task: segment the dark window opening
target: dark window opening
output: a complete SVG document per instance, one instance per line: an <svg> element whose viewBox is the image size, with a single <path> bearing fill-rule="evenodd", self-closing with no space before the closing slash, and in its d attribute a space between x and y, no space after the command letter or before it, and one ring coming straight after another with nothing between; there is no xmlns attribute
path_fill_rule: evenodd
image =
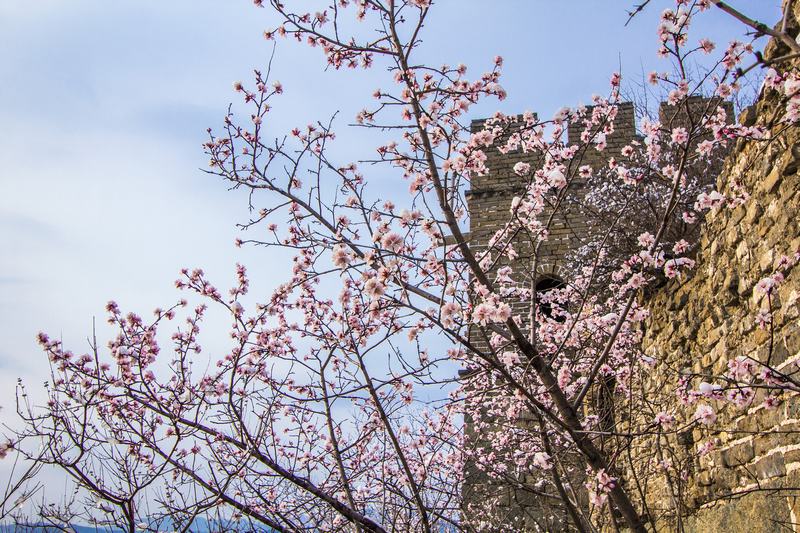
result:
<svg viewBox="0 0 800 533"><path fill-rule="evenodd" d="M535 286L536 296L539 312L550 318L554 319L560 322L564 321L564 317L560 316L554 317L552 305L549 301L542 301L543 297L550 291L556 289L561 289L565 287L565 282L556 276L546 275L539 279Z"/></svg>

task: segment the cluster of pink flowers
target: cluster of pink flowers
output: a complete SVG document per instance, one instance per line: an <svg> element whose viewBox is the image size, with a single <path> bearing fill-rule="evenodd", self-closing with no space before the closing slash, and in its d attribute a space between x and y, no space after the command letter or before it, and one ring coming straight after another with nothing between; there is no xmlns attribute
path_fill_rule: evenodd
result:
<svg viewBox="0 0 800 533"><path fill-rule="evenodd" d="M589 491L589 499L591 503L597 507L602 507L606 502L608 498L608 495L616 485L617 480L608 474L605 470L602 469L597 472L593 480L587 483L586 486Z"/></svg>

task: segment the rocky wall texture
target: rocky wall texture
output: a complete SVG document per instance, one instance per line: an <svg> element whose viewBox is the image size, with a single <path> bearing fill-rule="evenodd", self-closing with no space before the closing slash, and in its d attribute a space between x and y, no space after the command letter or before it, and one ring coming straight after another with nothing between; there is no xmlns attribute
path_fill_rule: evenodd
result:
<svg viewBox="0 0 800 533"><path fill-rule="evenodd" d="M514 261L499 258L496 267L512 265L515 279L525 287L553 288L548 282L570 282L572 277L570 255L597 238L592 228L602 228L595 214L587 213L585 199L592 186L578 177L571 184L558 209L552 215L552 209L546 209L541 219L548 222L549 235L547 241L533 242L522 232L514 241L514 247L519 255ZM488 174L473 177L467 197L470 214L469 246L480 253L495 233L509 221L512 198L524 193L527 178L516 174L513 169L516 163L525 162L535 169L541 165L542 154L513 151L503 153L494 147L486 149ZM476 469L466 468L465 497L466 502L479 501L485 506L494 497L493 511L502 522L515 530L546 531L562 530L569 522L560 503L529 492L525 487L535 484L536 479L526 479L519 485L512 479L491 481ZM636 130L636 110L631 102L622 102L618 104L612 132L606 136L607 146L602 152L588 146L570 163L569 174L574 176L579 165L589 165L596 172L606 168L610 158L620 158L624 147L642 140ZM689 118L682 111L662 102L658 115L670 128L689 125ZM580 456L565 453L561 464L573 464L570 475L573 486L582 491L585 473ZM690 108L723 105L730 119L734 111L730 102L694 97L690 103ZM475 446L488 446L489 434L476 434L467 416L468 441ZM577 121L569 124L566 133L568 143L579 144L584 125ZM526 328L530 302L510 301L513 311L522 317L521 322ZM476 328L470 332L470 341L477 346L488 348L488 339ZM600 399L593 390L584 406L585 414L591 414ZM507 431L505 421L497 420L491 432ZM473 133L484 129L485 120L475 120L472 125ZM717 167L714 172L699 178L707 184L712 182L717 172ZM512 122L507 134L513 133L516 126ZM489 394L484 402L493 402Z"/></svg>
<svg viewBox="0 0 800 533"><path fill-rule="evenodd" d="M770 131L767 140L739 141L732 146L717 179L717 189L728 195L734 182L750 195L740 207L714 210L707 215L698 246L695 270L644 297L651 314L645 326L642 350L657 363L642 377L649 419L657 410L677 413L679 431L632 439L627 478L631 492L640 495L639 503L657 531L718 532L800 531L800 394L785 393L778 404L767 409L762 402L764 391L758 391L750 407L738 407L725 400L702 400L714 404L718 419L709 428L693 423L695 404L685 405L676 392L725 374L730 361L746 356L788 373L800 368L800 266L785 270L785 280L768 299L754 288L759 281L774 273L782 256L800 252L800 128L775 123L785 104L768 92L738 119L744 125L762 125ZM508 219L511 200L524 189L525 181L513 172L513 164L523 160L537 168L537 154L505 153L489 149L487 155L488 175L474 178L467 196L470 213L470 246L478 252ZM558 505L514 487L513 480L501 487L470 468L465 485L465 500L488 508L490 496L497 497L491 508L509 524L527 530L561 530L569 521ZM534 253L534 243L519 243L520 258L512 266L534 287L541 276L571 277L564 257L581 245L592 228L579 209L566 208L554 218L549 239ZM616 126L604 153L587 152L583 164L599 166L637 137L633 106L624 102L619 108ZM662 105L658 116L670 128L680 125L681 113ZM622 433L627 422L643 428L636 415L625 414L625 399L618 403ZM759 328L758 312L773 309L771 327ZM586 183L572 184L576 207L586 192ZM763 56L768 59L786 53L770 42ZM468 432L474 445L480 447L486 438L471 432L468 419ZM576 141L581 129L571 125L566 133L571 142ZM475 345L485 346L485 340L469 334ZM690 105L706 105L715 101L698 99ZM800 3L794 6L795 20L800 19ZM483 121L475 121L473 131L482 129ZM581 476L576 468L574 482Z"/></svg>
<svg viewBox="0 0 800 533"><path fill-rule="evenodd" d="M645 353L657 360L651 383L654 402L663 408L676 408L691 429L664 438L663 444L673 476L671 493L655 468L648 475L652 489L647 500L652 516L659 517L659 530L676 530L679 506L682 527L691 532L744 532L799 531L800 520L800 397L786 392L777 406L769 409L762 404L763 390L757 393L751 407L737 407L723 400L709 400L717 410L717 422L709 429L690 424L695 405L682 406L674 392L679 386L676 375L689 376L693 385L726 373L729 362L739 357L749 357L788 373L795 371L800 362L800 266L785 270L785 279L769 300L755 285L775 271L781 256L800 251L800 128L771 124L784 105L774 95L766 94L739 119L745 124L763 124L770 129L770 141L738 141L718 178L718 190L728 194L734 181L740 181L751 197L739 208L714 210L707 216L692 277L673 281L648 300L651 315L647 323L643 345ZM758 327L757 315L772 308L772 326ZM633 455L650 453L654 442L643 441ZM764 55L768 58L777 53L772 42Z"/></svg>

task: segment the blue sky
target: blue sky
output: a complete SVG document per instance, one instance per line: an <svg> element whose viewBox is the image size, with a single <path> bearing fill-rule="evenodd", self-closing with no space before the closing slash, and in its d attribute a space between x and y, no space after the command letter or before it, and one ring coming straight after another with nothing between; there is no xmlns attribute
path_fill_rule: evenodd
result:
<svg viewBox="0 0 800 533"><path fill-rule="evenodd" d="M0 422L13 422L13 383L20 376L35 387L47 376L46 359L34 343L40 329L63 338L68 346L82 350L96 315L102 344L105 301L114 298L125 308L146 312L180 297L171 284L182 266L202 266L223 285L232 282L235 262L244 262L254 275L262 295L284 279L288 257L234 247L235 223L246 219L245 199L200 170L207 163L200 147L207 127L219 125L233 93L232 81L249 79L253 68L265 68L272 48L261 36L263 30L274 25L267 10L256 10L248 0L0 0L0 123L4 128L0 149L0 372ZM472 110L474 119L499 110L515 114L530 108L547 117L561 106L587 102L592 92L606 93L609 74L621 66L625 76L668 67L655 58L657 16L668 2L658 2L628 27L623 26L632 1L440 0L430 21L423 56L435 64L464 62L475 75L490 67L494 55L504 55L507 101L487 103ZM338 150L344 161L372 156L375 143L364 130L350 131L344 128L377 86L390 86L381 67L366 73L324 71L320 52L279 40L273 71L287 91L277 102L270 127L276 135L340 111ZM739 24L720 13L710 13L698 23L711 37L739 35ZM777 17L779 0L742 0L733 4L771 24ZM384 174L376 181L388 196L406 188Z"/></svg>

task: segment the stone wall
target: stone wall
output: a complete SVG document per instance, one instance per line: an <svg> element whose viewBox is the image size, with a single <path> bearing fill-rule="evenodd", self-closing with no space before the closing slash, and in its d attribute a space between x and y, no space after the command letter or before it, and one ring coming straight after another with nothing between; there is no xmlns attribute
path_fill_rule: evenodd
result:
<svg viewBox="0 0 800 533"><path fill-rule="evenodd" d="M645 327L642 349L657 362L646 379L654 409L678 412L680 431L664 434L656 444L651 437L637 440L630 456L647 494L642 504L659 531L732 532L800 531L800 395L785 394L776 408L768 409L762 405L763 391L758 393L751 408L738 408L724 401L716 401L718 420L709 430L692 422L695 405L682 405L677 394L679 375L688 376L695 386L706 377L724 374L729 361L744 355L790 372L800 367L800 266L785 272L786 279L773 296L772 330L759 328L755 317L767 304L763 294L753 289L760 279L772 274L780 257L800 251L800 134L797 129L771 124L784 105L768 93L738 119L745 125L762 124L771 131L769 141L740 141L733 147L717 179L717 189L728 194L736 181L751 195L739 208L715 210L707 215L700 239L695 270L646 296L651 315ZM537 156L511 152L506 155L491 149L487 151L489 175L475 178L467 195L471 219L470 246L479 251L497 229L507 222L511 199L523 189L524 181L511 170L516 161L529 161L535 169ZM578 209L565 209L553 223L551 237L535 257L531 257L532 243L526 244L514 270L526 268L532 284L543 274L569 279L564 257L582 243L590 229ZM633 105L621 104L614 133L608 137L609 148L603 153L588 151L582 164L601 165L636 137ZM509 490L504 500L509 516L519 515L531 530L542 525L535 519L542 503ZM685 118L669 106L661 105L659 119L671 129ZM572 142L581 134L579 125L569 125L567 135ZM573 199L585 194L585 183L573 184ZM763 54L767 58L782 52L771 42ZM795 20L800 19L800 2L793 7ZM711 444L710 451L699 456L698 449ZM483 121L473 122L473 131L483 127ZM708 101L696 100L691 105L706 105Z"/></svg>
<svg viewBox="0 0 800 533"><path fill-rule="evenodd" d="M738 142L718 178L717 190L731 193L731 183L738 180L751 196L742 206L710 212L702 232L696 266L691 278L677 279L662 289L648 302L652 314L646 325L644 351L657 360L654 376L676 376L678 372L691 376L695 385L707 376L724 374L730 360L743 355L791 372L800 364L800 266L789 270L773 301L773 331L759 328L755 319L759 311L768 307L766 297L754 288L759 280L773 273L780 256L800 251L800 176L800 135L797 128L769 124L784 105L768 94L739 118L745 124L757 123L770 127L772 141ZM669 437L673 467L685 461L676 471L683 470L681 503L685 530L695 532L746 532L799 531L800 520L800 396L786 395L774 410L762 407L763 390L748 410L715 400L719 418L710 431L696 425L690 431ZM677 528L674 506L665 490L655 491L649 503L653 515L660 517L661 530ZM676 380L656 379L652 383L669 394L653 398L663 406L677 408L688 425L695 406L680 407L673 392L678 386ZM712 442L713 450L697 458L698 447ZM769 44L765 57L775 54L775 43Z"/></svg>
<svg viewBox="0 0 800 533"><path fill-rule="evenodd" d="M519 257L511 263L517 282L528 287L538 287L541 281L557 279L568 282L572 276L568 263L568 255L592 239L592 219L585 215L582 206L588 187L586 181L574 180L549 227L549 238L537 246L523 235L515 240L514 245ZM530 163L533 169L540 167L541 154L516 151L502 153L493 146L486 150L488 174L474 177L467 195L470 218L469 245L473 250L480 252L497 230L508 222L512 198L524 193L527 178L514 174L513 167L519 161ZM498 500L492 510L503 524L532 531L564 531L569 521L557 501L545 501L525 488L535 484L535 480L526 479L517 487L511 479L504 482L491 481L476 469L468 466L465 493L465 501L480 501L485 507L491 498ZM607 148L601 152L590 147L572 162L569 174L573 175L577 166L588 165L597 170L605 166L611 157L619 158L625 146L642 138L636 132L635 108L631 102L623 102L618 105L613 132L606 136ZM575 465L573 487L582 490L584 471L582 460L577 454L563 453L562 463ZM687 118L667 104L660 104L659 117L672 128L686 123ZM566 134L569 143L579 143L583 124L569 124ZM467 417L468 442L481 447L488 439L488 435L476 435ZM483 349L488 349L488 341L476 327L470 333L470 341ZM511 301L514 311L522 316L522 322L525 326L530 303ZM717 105L716 101L699 98L692 101L692 106ZM472 123L473 133L484 128L484 119ZM504 421L498 421L493 431L504 431ZM510 263L506 259L500 259L496 267ZM732 105L725 103L728 113L732 116ZM586 409L591 409L592 400L584 404ZM548 218L551 213L546 211L542 219ZM492 402L490 395L482 401ZM517 126L511 124L508 134ZM714 175L706 178L710 183Z"/></svg>

